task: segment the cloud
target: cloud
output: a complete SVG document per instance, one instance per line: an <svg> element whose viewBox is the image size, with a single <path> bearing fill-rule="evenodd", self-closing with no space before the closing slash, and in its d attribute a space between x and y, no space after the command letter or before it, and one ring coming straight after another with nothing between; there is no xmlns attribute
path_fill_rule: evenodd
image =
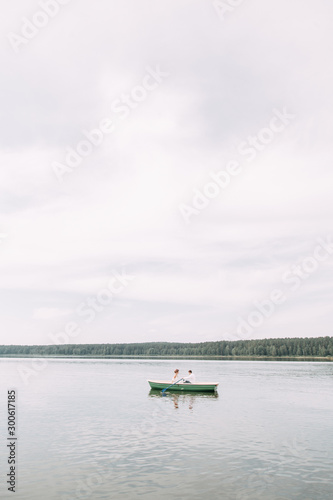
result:
<svg viewBox="0 0 333 500"><path fill-rule="evenodd" d="M332 35L328 25L333 6L323 1L315 9L309 0L269 5L262 0L244 2L222 23L211 3L130 1L120 3L101 1L94 5L85 0L68 4L16 54L5 36L10 32L20 32L23 16L31 19L39 4L21 1L7 7L0 26L3 37L0 60L7 69L0 83L3 117L0 138L0 232L8 236L0 242L0 293L4 309L2 317L3 343L48 343L48 332L61 330L69 317L74 317L77 305L103 288L113 270L126 269L137 277L131 286L77 338L78 342L181 340L188 341L218 340L237 326L237 318L250 312L254 302L281 285L281 275L312 252L318 238L330 235L332 214L331 187L332 183L330 123L332 110L332 70L327 62L331 56ZM257 333L265 337L332 334L329 309L332 299L327 276L333 263L328 259ZM211 172L223 169L230 160L238 160L243 171L186 226L178 205L192 201L194 189L203 190ZM52 168L53 161L63 162L68 148L76 148L85 130L95 129L104 117L114 121L116 127L60 184ZM252 163L239 153L239 144L254 136L271 122L273 109L284 109L296 116L287 128L256 154ZM123 119L112 104L141 84L149 65L170 75Z"/></svg>
<svg viewBox="0 0 333 500"><path fill-rule="evenodd" d="M64 310L57 308L39 308L34 311L33 315L33 319L39 319L46 320L56 318L63 316L66 316L72 312L69 310Z"/></svg>

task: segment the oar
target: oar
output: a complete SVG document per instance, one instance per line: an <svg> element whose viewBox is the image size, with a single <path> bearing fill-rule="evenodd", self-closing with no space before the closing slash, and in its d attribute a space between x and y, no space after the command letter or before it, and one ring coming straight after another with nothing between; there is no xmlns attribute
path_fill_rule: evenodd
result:
<svg viewBox="0 0 333 500"><path fill-rule="evenodd" d="M180 379L174 383L167 387L162 390L162 395L164 395L165 391L174 385L175 385L179 382L185 379L182 378Z"/></svg>

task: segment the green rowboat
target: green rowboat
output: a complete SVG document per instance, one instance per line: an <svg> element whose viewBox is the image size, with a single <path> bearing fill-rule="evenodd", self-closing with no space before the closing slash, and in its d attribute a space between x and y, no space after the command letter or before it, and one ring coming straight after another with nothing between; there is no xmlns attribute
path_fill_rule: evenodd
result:
<svg viewBox="0 0 333 500"><path fill-rule="evenodd" d="M213 392L217 391L217 386L220 384L216 383L205 382L203 383L186 383L180 382L171 386L171 383L168 381L157 381L147 380L151 388L157 390L162 390L168 388L168 391L178 391L176 392L182 391L209 392Z"/></svg>

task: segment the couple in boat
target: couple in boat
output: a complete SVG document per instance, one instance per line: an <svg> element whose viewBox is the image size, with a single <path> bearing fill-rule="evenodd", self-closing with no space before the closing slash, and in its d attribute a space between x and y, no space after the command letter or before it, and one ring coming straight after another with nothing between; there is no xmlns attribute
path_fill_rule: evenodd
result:
<svg viewBox="0 0 333 500"><path fill-rule="evenodd" d="M195 377L191 370L188 371L188 376L182 378L182 382L185 383L195 383ZM175 369L174 371L174 375L172 381L173 384L179 380L179 369Z"/></svg>

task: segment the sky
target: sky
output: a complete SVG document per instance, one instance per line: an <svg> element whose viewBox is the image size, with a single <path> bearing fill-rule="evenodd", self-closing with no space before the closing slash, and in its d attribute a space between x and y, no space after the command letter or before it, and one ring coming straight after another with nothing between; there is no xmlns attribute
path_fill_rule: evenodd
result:
<svg viewBox="0 0 333 500"><path fill-rule="evenodd" d="M271 2L264 0L189 1L81 0L19 0L7 5L0 21L1 99L0 161L0 344L109 343L166 341L173 342L195 342L284 337L319 337L333 334L333 303L332 152L333 70L331 65L333 34L330 24L333 6L329 0L302 0Z"/></svg>

